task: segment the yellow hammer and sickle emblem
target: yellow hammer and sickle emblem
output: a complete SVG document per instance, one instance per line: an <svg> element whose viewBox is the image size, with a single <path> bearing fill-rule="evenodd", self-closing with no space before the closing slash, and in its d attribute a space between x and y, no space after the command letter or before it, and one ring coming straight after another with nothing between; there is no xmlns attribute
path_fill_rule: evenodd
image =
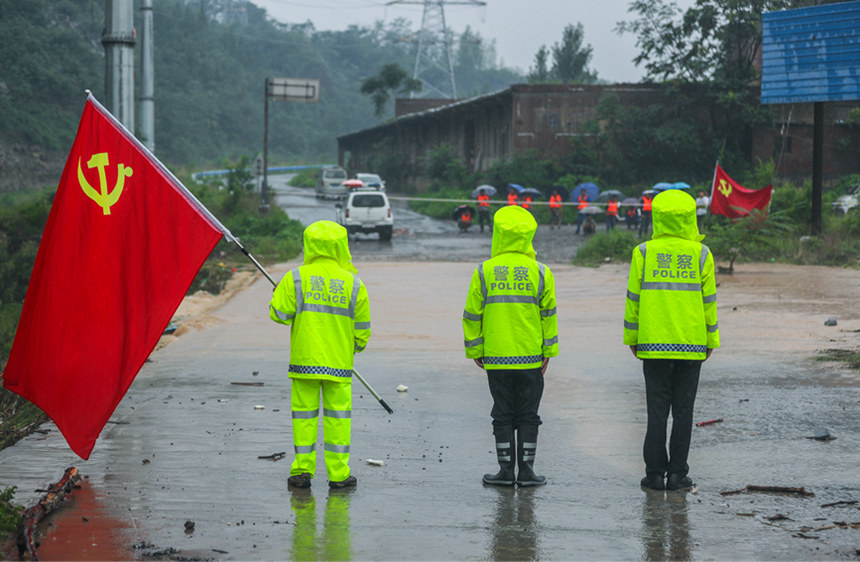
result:
<svg viewBox="0 0 860 562"><path fill-rule="evenodd" d="M727 198L729 197L732 191L732 186L728 184L724 179L720 179L720 184L718 190Z"/></svg>
<svg viewBox="0 0 860 562"><path fill-rule="evenodd" d="M133 169L122 164L117 165L117 179L115 187L112 191L108 191L106 173L105 169L109 164L108 152L94 154L87 163L89 169L98 168L100 188L100 193L91 187L84 176L81 167L81 160L79 157L78 168L78 180L81 187L86 195L102 207L104 215L111 215L110 207L118 201L122 193L124 186L125 178L132 176Z"/></svg>

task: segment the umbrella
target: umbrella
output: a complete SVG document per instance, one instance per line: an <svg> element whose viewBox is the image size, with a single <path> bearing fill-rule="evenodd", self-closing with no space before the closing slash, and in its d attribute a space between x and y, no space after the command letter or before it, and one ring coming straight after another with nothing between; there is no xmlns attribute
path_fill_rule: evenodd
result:
<svg viewBox="0 0 860 562"><path fill-rule="evenodd" d="M566 188L558 185L555 185L548 189L548 196L552 196L553 192L558 192L560 196L561 196L563 200L568 198L568 192Z"/></svg>
<svg viewBox="0 0 860 562"><path fill-rule="evenodd" d="M362 181L357 179L349 179L342 182L341 185L349 189L350 188L361 187L364 185Z"/></svg>
<svg viewBox="0 0 860 562"><path fill-rule="evenodd" d="M673 184L672 184L665 182L659 182L652 187L652 190L659 192L659 191L663 191L667 189L671 189Z"/></svg>
<svg viewBox="0 0 860 562"><path fill-rule="evenodd" d="M529 187L523 189L520 192L520 196L531 195L533 199L543 197L543 194L538 190L534 188Z"/></svg>
<svg viewBox="0 0 860 562"><path fill-rule="evenodd" d="M570 194L570 201L578 201L579 196L582 191L586 192L589 201L594 201L598 196L600 189L596 184L590 182L582 183L573 188Z"/></svg>
<svg viewBox="0 0 860 562"><path fill-rule="evenodd" d="M629 197L622 200L620 203L621 206L636 206L640 203L638 199L633 197Z"/></svg>
<svg viewBox="0 0 860 562"><path fill-rule="evenodd" d="M652 197L656 195L659 192L653 189L649 189L642 192L642 196L648 195Z"/></svg>
<svg viewBox="0 0 860 562"><path fill-rule="evenodd" d="M623 193L617 190L607 190L601 192L597 197L595 201L600 202L605 202L609 200L613 196L620 200L625 197Z"/></svg>
<svg viewBox="0 0 860 562"><path fill-rule="evenodd" d="M684 182L675 182L677 183L672 184L671 188L674 189L688 189L692 186Z"/></svg>
<svg viewBox="0 0 860 562"><path fill-rule="evenodd" d="M605 211L601 208L596 206L589 206L582 209L578 212L587 215L592 215L601 214Z"/></svg>
<svg viewBox="0 0 860 562"><path fill-rule="evenodd" d="M480 192L483 191L490 197L494 196L497 192L496 188L490 185L485 184L479 186L472 191L471 197L476 199Z"/></svg>
<svg viewBox="0 0 860 562"><path fill-rule="evenodd" d="M523 191L524 188L520 185L519 184L509 183L508 186L508 190L512 189L519 193Z"/></svg>
<svg viewBox="0 0 860 562"><path fill-rule="evenodd" d="M471 216L475 216L476 213L474 208L466 204L464 204L457 207L454 211L452 215L454 220L459 220L460 216L468 211Z"/></svg>

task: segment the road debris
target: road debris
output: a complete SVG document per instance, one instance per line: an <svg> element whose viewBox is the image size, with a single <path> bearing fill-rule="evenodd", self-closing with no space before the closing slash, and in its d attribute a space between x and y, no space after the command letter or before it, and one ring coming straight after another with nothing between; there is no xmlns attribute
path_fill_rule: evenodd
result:
<svg viewBox="0 0 860 562"><path fill-rule="evenodd" d="M265 408L265 406L263 405L261 405L257 404L259 405L254 405L254 410L264 410Z"/></svg>
<svg viewBox="0 0 860 562"><path fill-rule="evenodd" d="M718 418L720 419L715 419L707 421L699 422L695 424L698 427L720 423L724 421L723 418Z"/></svg>
<svg viewBox="0 0 860 562"><path fill-rule="evenodd" d="M408 391L408 386L401 384L395 389L399 392L404 392Z"/></svg>
<svg viewBox="0 0 860 562"><path fill-rule="evenodd" d="M286 452L277 452L279 453L274 453L270 455L265 455L259 456L256 458L260 459L276 461L280 460L284 458L285 458Z"/></svg>
<svg viewBox="0 0 860 562"><path fill-rule="evenodd" d="M820 505L821 508L825 508L841 506L846 506L855 505L859 502L856 500L843 500L835 502Z"/></svg>
<svg viewBox="0 0 860 562"><path fill-rule="evenodd" d="M242 386L261 387L265 386L263 382L231 382L231 385Z"/></svg>
<svg viewBox="0 0 860 562"><path fill-rule="evenodd" d="M837 324L837 319L834 317L829 317L824 323L825 326L836 326Z"/></svg>
<svg viewBox="0 0 860 562"><path fill-rule="evenodd" d="M385 465L383 460L370 459L370 458L366 461L368 465L381 466Z"/></svg>
<svg viewBox="0 0 860 562"><path fill-rule="evenodd" d="M836 438L831 435L829 431L825 428L820 428L811 436L806 437L807 439L811 439L819 441L826 441L835 440Z"/></svg>
<svg viewBox="0 0 860 562"><path fill-rule="evenodd" d="M806 497L814 497L814 493L808 491L803 487L798 488L796 487L769 486L763 486L749 485L741 489L723 492L720 492L722 496L734 495L744 493L758 492L769 493L778 493L798 495Z"/></svg>
<svg viewBox="0 0 860 562"><path fill-rule="evenodd" d="M19 557L21 559L39 560L37 549L38 545L35 538L37 524L55 509L70 495L72 490L80 487L81 477L76 467L68 467L59 482L49 485L45 494L39 502L25 511L19 524L17 542Z"/></svg>

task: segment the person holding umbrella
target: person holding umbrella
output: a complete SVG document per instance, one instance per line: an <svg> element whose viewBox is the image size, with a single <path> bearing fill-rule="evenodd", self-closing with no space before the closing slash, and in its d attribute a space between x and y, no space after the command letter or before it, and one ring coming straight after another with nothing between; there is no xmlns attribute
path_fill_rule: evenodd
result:
<svg viewBox="0 0 860 562"><path fill-rule="evenodd" d="M607 232L613 229L618 219L618 199L616 195L610 195L609 201L607 205L606 216L606 228Z"/></svg>
<svg viewBox="0 0 860 562"><path fill-rule="evenodd" d="M499 470L496 474L485 474L482 479L485 484L505 486L535 486L545 484L547 479L534 472L538 427L542 423L538 411L544 387L544 377L550 358L558 355L558 337L554 277L549 268L537 261L532 242L537 229L537 223L532 214L520 207L508 206L496 211L490 259L481 263L473 273L462 318L465 356L486 372L493 403L491 413Z"/></svg>
<svg viewBox="0 0 860 562"><path fill-rule="evenodd" d="M656 192L652 190L647 190L642 193L641 202L642 206L641 209L641 214L638 233L640 238L646 235L651 226L652 202Z"/></svg>
<svg viewBox="0 0 860 562"><path fill-rule="evenodd" d="M514 188L509 186L507 197L507 202L508 206L518 206L518 191Z"/></svg>
<svg viewBox="0 0 860 562"><path fill-rule="evenodd" d="M484 233L484 224L486 223L489 228L492 228L490 214L490 197L486 189L479 189L477 197L478 205L478 219L480 228L480 232Z"/></svg>
<svg viewBox="0 0 860 562"><path fill-rule="evenodd" d="M589 196L585 189L582 189L579 194L577 200L577 209L578 213L577 216L577 220L576 235L580 234L583 223L587 215L582 211L589 206Z"/></svg>

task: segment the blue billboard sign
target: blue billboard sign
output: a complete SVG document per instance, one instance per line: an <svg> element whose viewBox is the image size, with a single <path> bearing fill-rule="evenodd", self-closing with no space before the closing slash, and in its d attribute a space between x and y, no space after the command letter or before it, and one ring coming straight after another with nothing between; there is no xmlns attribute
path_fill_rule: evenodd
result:
<svg viewBox="0 0 860 562"><path fill-rule="evenodd" d="M761 103L766 104L841 101L860 100L860 0L797 9L778 11L763 14Z"/></svg>

